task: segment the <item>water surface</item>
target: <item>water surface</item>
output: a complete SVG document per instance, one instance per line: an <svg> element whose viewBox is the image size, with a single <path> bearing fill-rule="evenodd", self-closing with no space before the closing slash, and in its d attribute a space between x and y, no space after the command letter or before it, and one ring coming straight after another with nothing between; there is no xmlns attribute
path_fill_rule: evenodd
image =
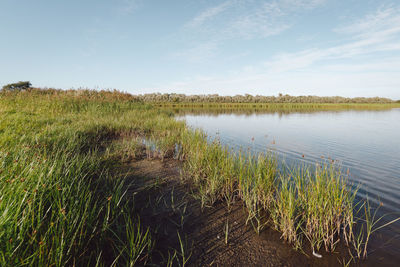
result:
<svg viewBox="0 0 400 267"><path fill-rule="evenodd" d="M180 118L185 119L189 126L202 129L212 138L219 138L221 143L235 149L243 148L249 149L253 152L264 152L268 150L275 152L282 161L289 165L304 164L313 164L327 160L333 160L345 170L350 170L349 181L362 186L357 194L359 198L367 198L377 206L382 202L383 206L379 211L380 215L390 213L385 219L386 222L400 215L400 108L376 111L370 110L327 111L304 113L285 113L273 112L265 113L259 112L242 114L228 113L222 110L220 114L214 110L210 115L206 111L176 115ZM371 243L371 257L376 260L384 258L386 263L400 262L400 221L379 232Z"/></svg>

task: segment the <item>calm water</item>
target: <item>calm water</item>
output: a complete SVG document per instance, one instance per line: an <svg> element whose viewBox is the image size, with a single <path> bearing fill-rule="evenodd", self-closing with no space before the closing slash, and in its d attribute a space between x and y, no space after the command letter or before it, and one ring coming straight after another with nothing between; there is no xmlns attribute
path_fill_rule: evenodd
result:
<svg viewBox="0 0 400 267"><path fill-rule="evenodd" d="M384 203L379 214L392 213L384 219L389 220L400 216L400 108L382 111L351 111L300 113L258 113L244 115L223 113L178 115L178 117L186 120L187 124L193 127L203 129L211 138L218 137L221 142L235 149L242 148L247 148L255 152L272 150L283 160L290 165L302 163L313 164L328 159L334 159L345 170L349 169L351 181L362 186L359 192L359 198L368 198L375 204ZM385 257L385 262L391 265L396 262L400 263L400 223L398 222L379 232L371 244L371 258L375 261Z"/></svg>

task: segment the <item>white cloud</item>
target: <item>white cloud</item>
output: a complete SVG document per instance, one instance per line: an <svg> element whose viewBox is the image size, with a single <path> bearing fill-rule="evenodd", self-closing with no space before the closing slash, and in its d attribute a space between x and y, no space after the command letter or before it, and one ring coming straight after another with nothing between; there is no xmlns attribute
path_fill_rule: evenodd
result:
<svg viewBox="0 0 400 267"><path fill-rule="evenodd" d="M400 12L395 11L400 9L389 8L385 9L379 9L376 13L367 15L362 19L341 28L334 30L345 35L345 43L330 47L309 49L292 53L283 53L276 56L271 60L265 62L266 71L281 72L304 69L318 62L340 59L348 59L360 56L372 56L379 52L400 51Z"/></svg>
<svg viewBox="0 0 400 267"><path fill-rule="evenodd" d="M369 14L363 18L351 24L336 29L334 30L340 33L354 34L358 37L363 37L371 35L375 35L378 33L385 35L394 33L399 32L400 28L400 8L394 7L388 7L386 8L381 8L375 12L371 14Z"/></svg>
<svg viewBox="0 0 400 267"><path fill-rule="evenodd" d="M118 13L125 15L132 14L139 6L139 2L142 0L114 0L117 2L117 6L116 9Z"/></svg>
<svg viewBox="0 0 400 267"><path fill-rule="evenodd" d="M400 83L397 72L374 71L371 73L361 69L366 66L358 65L346 65L347 70L352 71L346 73L346 69L338 70L340 72L320 70L304 72L280 73L250 73L239 75L235 75L207 77L197 77L165 86L159 87L161 91L168 92L172 90L175 92L185 92L189 94L202 94L217 93L225 95L244 94L244 93L268 95L275 95L279 92L287 93L293 95L330 95L355 96L382 96L400 98L398 90ZM400 65L400 60L392 63L393 68ZM375 62L380 66L385 65L385 62ZM357 73L351 72L355 69L361 70ZM373 70L373 65L368 66ZM343 66L336 65L339 68Z"/></svg>
<svg viewBox="0 0 400 267"><path fill-rule="evenodd" d="M196 93L195 88L206 90L201 93L212 93L216 90L222 94L248 93L259 94L274 94L278 91L283 91L292 94L308 94L356 96L354 95L399 97L400 79L400 9L389 7L378 9L376 13L370 14L350 24L334 30L343 36L340 44L328 47L317 47L292 53L281 53L262 63L250 65L242 68L233 73L211 77L195 77L179 83L172 83L170 88ZM383 53L391 51L391 56ZM379 90L385 90L384 94Z"/></svg>
<svg viewBox="0 0 400 267"><path fill-rule="evenodd" d="M299 7L306 9L311 9L316 7L326 2L326 0L284 0L282 1L286 3L286 5L296 7L298 8Z"/></svg>
<svg viewBox="0 0 400 267"><path fill-rule="evenodd" d="M168 58L181 59L194 63L204 62L216 55L220 44L236 39L251 39L264 38L279 34L291 27L292 22L295 15L301 12L315 8L327 0L281 0L265 1L243 0L229 0L220 4L207 8L201 12L184 25L183 32L185 37L182 43L191 45L191 47L182 49L169 55Z"/></svg>
<svg viewBox="0 0 400 267"><path fill-rule="evenodd" d="M212 19L224 11L232 4L230 1L227 1L223 3L205 10L195 17L185 26L190 27L198 27L200 26L207 21L211 20Z"/></svg>
<svg viewBox="0 0 400 267"><path fill-rule="evenodd" d="M400 57L385 57L380 59L370 60L368 62L345 64L347 63L338 63L330 64L325 66L321 66L320 71L335 72L353 73L360 72L399 72L400 68Z"/></svg>
<svg viewBox="0 0 400 267"><path fill-rule="evenodd" d="M279 19L286 15L283 7L279 3L275 2L270 3L268 2L258 7L254 10L246 14L244 14L238 17L227 27L225 31L230 38L241 37L248 39L256 37L266 37L278 34L291 27L285 22Z"/></svg>
<svg viewBox="0 0 400 267"><path fill-rule="evenodd" d="M204 34L209 38L213 38L221 40L240 38L252 39L253 38L264 38L269 36L278 34L289 28L296 14L315 8L327 0L284 0L264 1L242 0L229 0L218 5L209 8L201 12L186 24L185 28L189 31L200 34ZM226 16L220 16L224 12Z"/></svg>

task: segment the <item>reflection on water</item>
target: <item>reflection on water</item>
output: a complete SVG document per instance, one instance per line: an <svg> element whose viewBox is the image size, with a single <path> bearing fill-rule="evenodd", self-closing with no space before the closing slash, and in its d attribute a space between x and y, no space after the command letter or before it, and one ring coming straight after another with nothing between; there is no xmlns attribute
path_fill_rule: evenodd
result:
<svg viewBox="0 0 400 267"><path fill-rule="evenodd" d="M376 111L369 110L359 111L354 110L344 111L302 112L273 111L267 112L260 111L255 112L247 111L232 112L225 110L214 110L210 113L204 110L177 112L178 118L185 119L189 126L201 128L212 137L218 137L222 143L235 149L242 148L249 148L254 152L273 151L289 165L304 163L312 164L325 159L332 159L338 162L345 170L349 169L351 181L361 186L358 195L361 199L367 197L375 204L384 203L380 213L393 213L385 218L386 222L400 215L400 109L392 109ZM400 222L387 228L378 235L372 243L379 252L374 254L400 262ZM394 240L389 244L383 244L382 239L387 240L389 234Z"/></svg>

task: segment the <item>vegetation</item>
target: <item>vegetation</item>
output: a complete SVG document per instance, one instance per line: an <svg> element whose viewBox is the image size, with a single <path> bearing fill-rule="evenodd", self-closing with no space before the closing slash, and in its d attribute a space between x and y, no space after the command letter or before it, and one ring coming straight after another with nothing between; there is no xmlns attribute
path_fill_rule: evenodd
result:
<svg viewBox="0 0 400 267"><path fill-rule="evenodd" d="M195 95L173 94L159 94L151 94L137 95L136 98L144 102L157 103L182 103L186 105L196 103L194 104L225 103L225 104L232 103L308 103L328 103L333 104L356 103L393 103L393 100L386 98L374 97L368 98L362 97L348 98L337 96L328 97L310 96L293 96L280 94L277 96L264 96L258 95L254 96L249 94L230 96L221 96L217 94L209 95Z"/></svg>
<svg viewBox="0 0 400 267"><path fill-rule="evenodd" d="M180 103L182 104L162 103L154 103L153 105L162 109L173 111L176 114L182 115L187 114L205 114L209 115L230 114L247 115L271 113L283 115L295 112L298 113L311 113L327 111L332 112L338 112L351 110L360 111L370 110L379 111L388 110L394 108L400 108L400 103L389 103L385 104L375 103L357 103L335 104L323 103L319 104L315 103L299 103L295 104L285 103L260 104L250 103L198 103L188 104Z"/></svg>
<svg viewBox="0 0 400 267"><path fill-rule="evenodd" d="M216 141L209 143L204 133L188 129L183 122L176 121L171 114L140 102L137 97L115 91L70 90L66 91L33 89L19 92L2 91L0 95L0 266L129 265L150 263L155 240L146 226L142 224L134 208L135 185L127 185L118 170L126 153L134 153L139 146L138 138L145 138L148 156L164 158L174 154L184 162L182 179L192 184L203 207L225 200L228 209L234 201L242 201L248 212L248 222L259 233L267 223L282 233L282 238L299 248L306 244L310 245L315 254L322 248L333 252L340 239L345 241L353 257L365 257L370 234L377 229L376 219L366 203L354 203L354 193L337 167L328 162L313 169L304 167L294 170L289 168L279 169L274 155L264 154L234 153ZM177 233L181 246L169 259L168 266L175 259L181 257L183 266L189 259L182 244L181 236ZM120 137L132 137L122 143ZM366 221L366 227L359 223L360 219ZM358 211L365 211L359 219ZM230 232L228 223L225 232Z"/></svg>
<svg viewBox="0 0 400 267"><path fill-rule="evenodd" d="M241 200L248 211L248 221L258 234L268 223L281 233L282 238L300 250L308 243L314 255L319 256L318 251L322 248L330 252L334 251L339 242L343 239L352 259L365 259L370 234L383 227L376 224L382 219L376 217L376 210L371 217L371 208L366 201L355 203L355 197L358 189L353 190L346 177L334 163L328 161L321 165L317 164L313 170L308 167L288 168L278 169L277 159L272 155L264 154L253 155L241 152L235 154L215 141L210 144L206 143L207 137L200 131L185 131L182 135L183 153L185 160L184 178L194 183L198 189L198 196L204 206L212 205L217 201L225 201L228 209L234 201ZM400 219L398 218L385 225L390 224Z"/></svg>
<svg viewBox="0 0 400 267"><path fill-rule="evenodd" d="M115 156L123 152L113 150L113 143L119 136L136 135L155 136L184 126L170 117L135 101L127 94L114 92L34 90L30 92L6 93L0 95L0 266L22 266L107 265L143 263L148 261L153 241L146 228L141 226L133 210L133 196L126 194L126 188L115 170L121 160Z"/></svg>
<svg viewBox="0 0 400 267"><path fill-rule="evenodd" d="M31 87L31 83L28 81L20 81L20 82L8 84L4 86L3 86L2 90L5 91L15 91L26 90L30 88Z"/></svg>

